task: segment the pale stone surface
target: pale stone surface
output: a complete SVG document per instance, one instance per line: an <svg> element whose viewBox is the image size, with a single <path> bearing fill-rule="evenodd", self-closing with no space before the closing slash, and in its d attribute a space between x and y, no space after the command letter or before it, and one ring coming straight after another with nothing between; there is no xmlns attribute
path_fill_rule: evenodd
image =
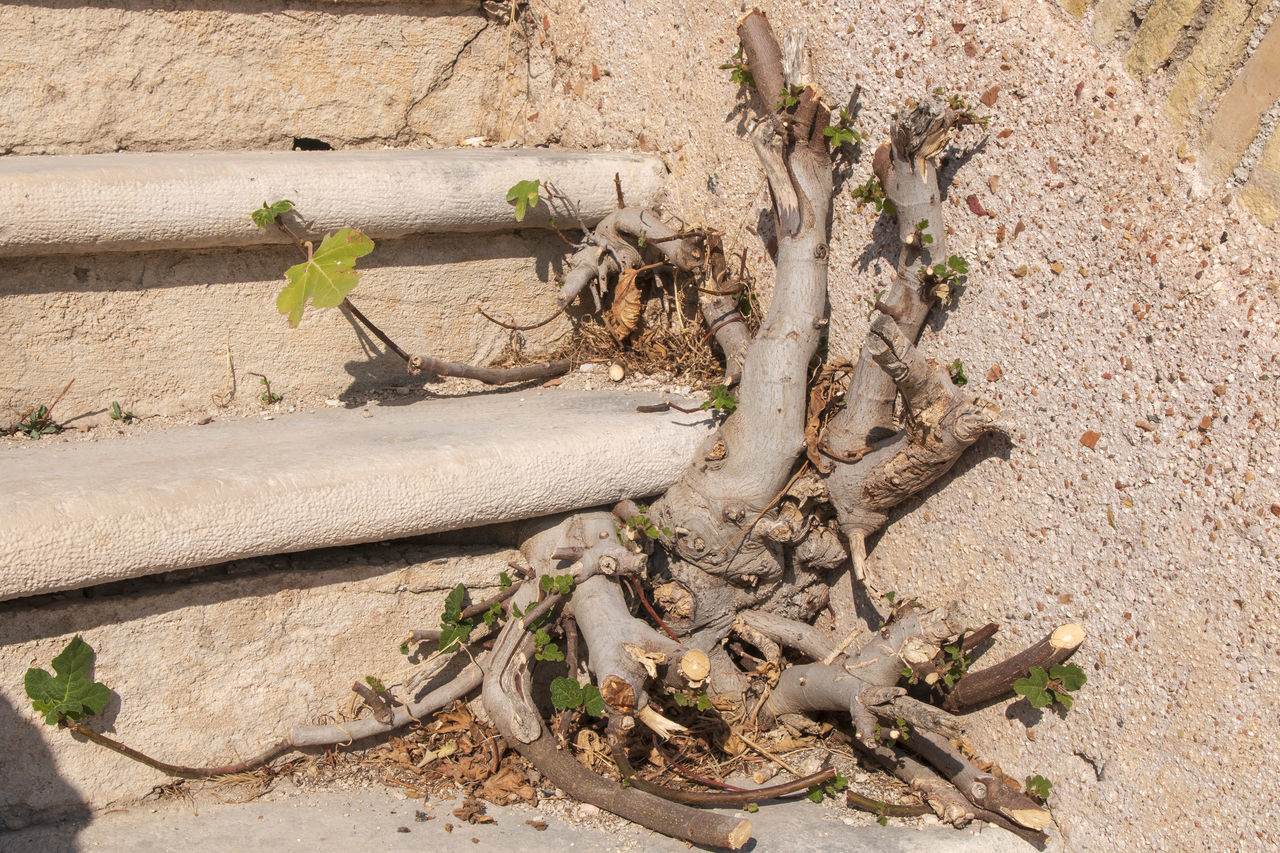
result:
<svg viewBox="0 0 1280 853"><path fill-rule="evenodd" d="M223 765L245 759L284 737L295 724L349 717L354 707L351 683L369 674L395 686L409 665L398 649L410 629L437 627L446 591L461 583L482 598L518 552L497 546L443 548L404 541L251 560L81 592L0 603L0 755L24 757L21 762L5 760L0 778L0 830L55 816L137 799L170 780L166 775L43 723L33 712L22 687L25 668L48 664L73 636L80 635L98 653L94 678L114 691L110 705L91 724L97 729L172 764Z"/></svg>
<svg viewBox="0 0 1280 853"><path fill-rule="evenodd" d="M509 230L516 225L507 192L524 179L549 182L576 206L552 210L545 197L526 212L519 227L546 227L554 217L593 225L617 207L614 180L618 177L636 204L647 204L661 186L665 170L659 159L635 155L525 149L439 151L227 152L114 154L0 158L0 256L176 249L294 243L278 229L257 227L248 214L264 204L287 198L297 207L281 218L297 232L320 235L355 226L374 239L403 237L410 234Z"/></svg>
<svg viewBox="0 0 1280 853"><path fill-rule="evenodd" d="M1258 133L1262 114L1280 98L1280 26L1273 25L1219 103L1216 114L1202 143L1204 154L1204 170L1209 179L1216 182L1224 180L1233 170Z"/></svg>
<svg viewBox="0 0 1280 853"><path fill-rule="evenodd" d="M639 413L635 407L662 399L654 394L579 393L533 390L371 410L329 410L266 422L221 423L148 435L126 442L10 447L0 454L0 599L28 596L249 557L404 537L535 517L660 493L674 481L714 424L707 414Z"/></svg>
<svg viewBox="0 0 1280 853"><path fill-rule="evenodd" d="M1098 0L1092 26L1092 38L1099 47L1108 47L1123 32L1127 31L1136 0Z"/></svg>
<svg viewBox="0 0 1280 853"><path fill-rule="evenodd" d="M1167 102L1167 114L1173 122L1184 123L1196 118L1196 110L1225 87L1245 55L1249 38L1270 0L1220 0L1215 3L1186 60L1180 65Z"/></svg>
<svg viewBox="0 0 1280 853"><path fill-rule="evenodd" d="M491 102L504 85L505 24L485 17L477 3L453 2L302 9L243 0L229 0L210 8L152 8L130 4L0 5L0 30L7 46L0 58L0 89L6 120L0 128L0 153L90 153L123 150L288 149L294 137L318 138L338 148L456 146L461 139L495 134L499 126Z"/></svg>
<svg viewBox="0 0 1280 853"><path fill-rule="evenodd" d="M1135 35L1125 62L1126 71L1137 77L1144 76L1167 61L1183 32L1203 0L1157 0L1148 9Z"/></svg>
<svg viewBox="0 0 1280 853"><path fill-rule="evenodd" d="M1265 148L1261 159L1240 195L1240 202L1249 209L1264 225L1273 226L1280 220L1280 133L1273 133Z"/></svg>

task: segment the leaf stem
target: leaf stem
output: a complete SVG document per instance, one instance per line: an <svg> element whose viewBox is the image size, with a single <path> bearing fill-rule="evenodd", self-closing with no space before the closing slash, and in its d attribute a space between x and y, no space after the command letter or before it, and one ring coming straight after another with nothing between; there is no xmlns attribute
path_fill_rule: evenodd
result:
<svg viewBox="0 0 1280 853"><path fill-rule="evenodd" d="M120 742L86 727L80 723L63 718L59 721L60 725L100 745L127 757L173 776L201 778L207 778L249 771L260 768L275 758L293 748L292 742L287 739L282 740L254 758L236 764L219 767L192 767L170 764L151 757Z"/></svg>

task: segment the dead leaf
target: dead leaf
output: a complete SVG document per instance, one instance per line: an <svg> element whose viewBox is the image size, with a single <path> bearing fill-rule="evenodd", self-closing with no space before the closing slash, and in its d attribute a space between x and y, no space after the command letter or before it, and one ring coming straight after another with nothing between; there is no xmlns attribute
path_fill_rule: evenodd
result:
<svg viewBox="0 0 1280 853"><path fill-rule="evenodd" d="M597 65L593 61L592 66L592 80L597 82L600 78L601 74Z"/></svg>
<svg viewBox="0 0 1280 853"><path fill-rule="evenodd" d="M1209 415L1205 415L1200 422L1198 426L1198 429L1203 432L1207 432L1212 424L1213 417Z"/></svg>
<svg viewBox="0 0 1280 853"><path fill-rule="evenodd" d="M485 804L476 797L466 797L460 807L453 810L453 816L472 824L491 824L496 823L495 819L485 813Z"/></svg>
<svg viewBox="0 0 1280 853"><path fill-rule="evenodd" d="M997 190L999 183L1000 176L998 174L994 174L988 177L988 186L994 194Z"/></svg>
<svg viewBox="0 0 1280 853"><path fill-rule="evenodd" d="M1144 431L1149 432L1153 432L1155 429L1154 425L1145 419L1139 419L1135 421L1135 426Z"/></svg>
<svg viewBox="0 0 1280 853"><path fill-rule="evenodd" d="M1027 265L1023 264L1017 268L1012 271L1012 275L1019 278L1025 277L1029 271Z"/></svg>
<svg viewBox="0 0 1280 853"><path fill-rule="evenodd" d="M991 366L987 377L988 381L995 382L1002 378L1003 372L1001 367L998 363Z"/></svg>
<svg viewBox="0 0 1280 853"><path fill-rule="evenodd" d="M1006 227L1002 224L997 227L996 238L998 243L1002 243L1006 235Z"/></svg>
<svg viewBox="0 0 1280 853"><path fill-rule="evenodd" d="M994 107L997 102L1000 89L998 85L991 87L983 93L980 99L982 104L989 108Z"/></svg>
<svg viewBox="0 0 1280 853"><path fill-rule="evenodd" d="M1018 235L1020 235L1025 229L1025 224L1020 219L1015 226L1012 237L1016 239Z"/></svg>
<svg viewBox="0 0 1280 853"><path fill-rule="evenodd" d="M958 34L958 33L962 32L966 25L966 22L952 22L953 31Z"/></svg>
<svg viewBox="0 0 1280 853"><path fill-rule="evenodd" d="M1050 268L1055 275L1060 275L1064 270L1064 266L1059 262L1053 262L1050 266Z"/></svg>
<svg viewBox="0 0 1280 853"><path fill-rule="evenodd" d="M535 830L541 832L547 830L548 824L543 820L537 820L529 819L524 822Z"/></svg>
<svg viewBox="0 0 1280 853"><path fill-rule="evenodd" d="M481 788L481 794L485 799L500 805L504 805L511 802L522 801L531 804L536 803L536 794L526 775L510 765L506 765L485 781Z"/></svg>
<svg viewBox="0 0 1280 853"><path fill-rule="evenodd" d="M1012 129L1006 128L996 135L998 139L1005 139L1012 135L1013 131Z"/></svg>
<svg viewBox="0 0 1280 853"><path fill-rule="evenodd" d="M632 268L620 272L614 291L613 301L609 310L605 315L605 325L620 344L634 331L639 322L643 305L643 293L636 281L639 270Z"/></svg>
<svg viewBox="0 0 1280 853"><path fill-rule="evenodd" d="M964 44L964 51L966 55L971 58L975 57L978 53L978 49L974 41L971 39Z"/></svg>
<svg viewBox="0 0 1280 853"><path fill-rule="evenodd" d="M1094 449L1098 441L1101 437L1101 433L1091 430L1087 430L1082 436L1080 440L1081 444L1090 449Z"/></svg>
<svg viewBox="0 0 1280 853"><path fill-rule="evenodd" d="M971 212L978 216L988 216L987 212L976 195L971 194L966 197L967 204Z"/></svg>

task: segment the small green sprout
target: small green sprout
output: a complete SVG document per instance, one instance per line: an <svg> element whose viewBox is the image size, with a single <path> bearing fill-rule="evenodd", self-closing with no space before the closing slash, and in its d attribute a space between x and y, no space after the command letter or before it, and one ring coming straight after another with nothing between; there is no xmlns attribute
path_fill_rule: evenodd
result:
<svg viewBox="0 0 1280 853"><path fill-rule="evenodd" d="M567 595L571 593L574 585L574 577L570 574L556 576L544 575L539 578L539 584L541 591L563 595Z"/></svg>
<svg viewBox="0 0 1280 853"><path fill-rule="evenodd" d="M710 390L710 397L699 406L699 410L712 410L725 417L732 414L736 409L736 399L729 390L728 385L715 385Z"/></svg>
<svg viewBox="0 0 1280 853"><path fill-rule="evenodd" d="M295 204L289 200L280 200L269 204L264 202L262 208L252 211L250 215L256 226L263 228L278 223L279 217L293 208Z"/></svg>
<svg viewBox="0 0 1280 853"><path fill-rule="evenodd" d="M744 58L744 46L740 43L737 49L728 62L722 64L718 67L723 70L731 70L730 79L732 83L751 88L755 88L756 84L751 72Z"/></svg>
<svg viewBox="0 0 1280 853"><path fill-rule="evenodd" d="M564 654L559 649L557 644L551 642L549 634L544 630L540 628L535 631L534 637L535 649L535 660L553 662L564 660Z"/></svg>
<svg viewBox="0 0 1280 853"><path fill-rule="evenodd" d="M841 775L837 775L827 783L813 786L809 789L807 794L807 798L814 803L821 803L826 796L836 797L837 795L846 790L848 786L848 782L847 778Z"/></svg>
<svg viewBox="0 0 1280 853"><path fill-rule="evenodd" d="M839 149L845 144L854 145L861 144L863 138L861 133L852 126L853 119L847 108L841 107L836 123L825 128L823 133L830 141L832 148Z"/></svg>
<svg viewBox="0 0 1280 853"><path fill-rule="evenodd" d="M869 204L874 204L877 212L887 212L891 215L895 214L896 210L892 203L885 195L882 184L873 175L865 184L856 186L850 191L851 197L859 210Z"/></svg>
<svg viewBox="0 0 1280 853"><path fill-rule="evenodd" d="M784 89L775 108L776 111L781 112L797 105L799 100L798 93L800 91L799 87L791 87L793 88Z"/></svg>
<svg viewBox="0 0 1280 853"><path fill-rule="evenodd" d="M1017 680L1014 684L1014 692L1025 697L1034 708L1044 708L1056 702L1062 706L1064 710L1070 710L1075 698L1070 694L1080 689L1087 682L1087 676L1077 664L1059 664L1051 667L1047 673L1042 667L1032 667L1029 672L1029 677Z"/></svg>
<svg viewBox="0 0 1280 853"><path fill-rule="evenodd" d="M386 688L381 680L373 676L366 676L364 680L375 693L382 694L386 692Z"/></svg>
<svg viewBox="0 0 1280 853"><path fill-rule="evenodd" d="M111 404L111 409L109 417L113 420L119 421L127 425L132 423L135 418L132 412L122 410L118 402L114 401Z"/></svg>
<svg viewBox="0 0 1280 853"><path fill-rule="evenodd" d="M1042 802L1047 802L1053 785L1051 781L1038 774L1026 778L1026 789L1027 793Z"/></svg>
<svg viewBox="0 0 1280 853"><path fill-rule="evenodd" d="M929 219L923 219L914 225L913 236L916 242L921 245L927 245L933 243L933 236L925 231L929 226Z"/></svg>
<svg viewBox="0 0 1280 853"><path fill-rule="evenodd" d="M674 531L664 526L660 528L652 522L648 516L649 506L638 502L637 507L637 514L622 525L634 534L642 534L650 540L658 540L664 536L669 538L674 536ZM620 534L619 539L624 539Z"/></svg>
<svg viewBox="0 0 1280 853"><path fill-rule="evenodd" d="M62 428L52 420L49 408L44 405L39 405L26 416L17 426L18 431L25 434L31 439L38 439L45 435L57 434Z"/></svg>
<svg viewBox="0 0 1280 853"><path fill-rule="evenodd" d="M952 364L948 366L948 373L953 384L959 387L963 387L968 381L961 359L955 359Z"/></svg>
<svg viewBox="0 0 1280 853"><path fill-rule="evenodd" d="M440 620L441 634L438 641L438 650L442 652L455 651L468 641L474 624L471 620L462 618L463 605L466 595L466 590L463 584L458 584L446 597L445 606Z"/></svg>
<svg viewBox="0 0 1280 853"><path fill-rule="evenodd" d="M523 221L529 209L537 206L539 202L539 189L542 183L537 179L519 181L510 188L506 197L507 202L514 206L514 215L517 222Z"/></svg>
<svg viewBox="0 0 1280 853"><path fill-rule="evenodd" d="M568 710L580 708L595 717L604 717L605 709L603 698L598 688L592 684L580 685L574 677L557 677L551 683L550 688L552 703L557 710Z"/></svg>

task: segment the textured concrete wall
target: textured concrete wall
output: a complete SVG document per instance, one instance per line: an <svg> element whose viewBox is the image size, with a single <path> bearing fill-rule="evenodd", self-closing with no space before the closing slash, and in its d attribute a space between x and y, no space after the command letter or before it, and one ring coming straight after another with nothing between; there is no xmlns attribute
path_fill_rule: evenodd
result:
<svg viewBox="0 0 1280 853"><path fill-rule="evenodd" d="M1184 158L1198 162L1201 174L1208 185L1228 184L1239 191L1239 201L1267 226L1280 221L1280 138L1276 128L1280 113L1280 27L1275 26L1280 3L1268 0L1058 0L1064 10L1084 22L1095 45L1121 58L1126 71L1153 91L1163 103L1165 117L1186 131L1189 143L1183 150Z"/></svg>
<svg viewBox="0 0 1280 853"><path fill-rule="evenodd" d="M119 3L0 4L0 155L95 154L120 151L289 150L297 136L321 140L339 149L456 147L462 141L532 145L555 139L554 123L529 128L528 93L549 94L553 60L546 50L529 55L525 42L471 1L294 4L243 0L175 6L127 0ZM6 259L0 279L0 329L9 347L0 362L0 425L8 426L35 404L49 404L72 377L76 381L57 408L58 419L78 425L103 424L113 399L138 415L194 418L252 406L261 388L249 371L265 374L288 405L338 397L347 402L386 386L424 385L406 376L401 362L336 311L311 314L292 332L274 309L284 270L299 259L294 249L256 248ZM506 318L545 317L552 309L564 246L553 233L495 233L476 240L416 236L384 241L360 265L368 271L351 300L410 352L484 364L500 356L511 335L475 314L477 303ZM528 352L557 348L571 326L560 320L523 336Z"/></svg>
<svg viewBox="0 0 1280 853"><path fill-rule="evenodd" d="M477 595L488 595L516 552L499 547L443 549L403 542L237 562L186 574L185 581L145 580L0 604L0 753L24 758L0 764L0 831L58 815L86 815L85 807L135 799L172 780L164 774L33 720L21 681L26 668L47 663L77 634L99 653L95 678L115 691L98 729L167 762L188 765L223 765L247 758L283 737L295 725L352 713L350 682L372 674L391 687L410 665L397 649L411 628L434 628L447 590L462 582Z"/></svg>

